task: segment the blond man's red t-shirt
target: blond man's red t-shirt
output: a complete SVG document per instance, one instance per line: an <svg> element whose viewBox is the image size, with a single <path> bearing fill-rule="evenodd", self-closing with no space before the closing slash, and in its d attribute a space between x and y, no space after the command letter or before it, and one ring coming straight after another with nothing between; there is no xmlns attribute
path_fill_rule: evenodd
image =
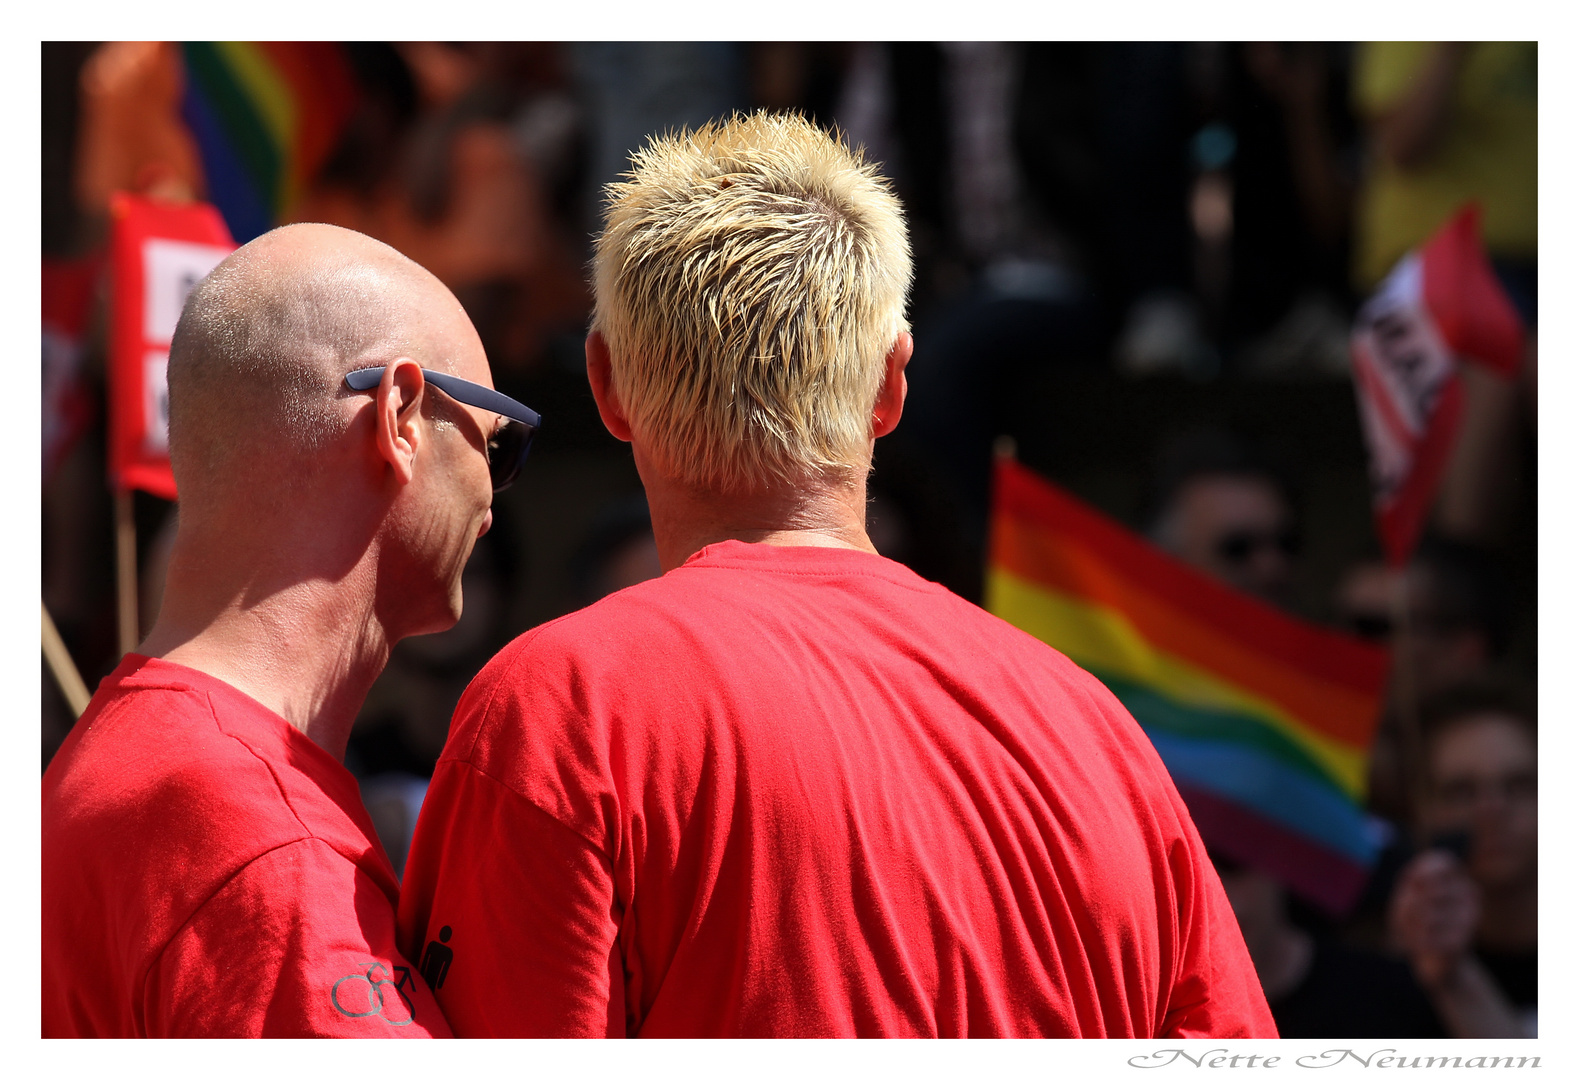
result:
<svg viewBox="0 0 1579 1080"><path fill-rule="evenodd" d="M1232 913L1181 800L1139 726L1101 684L1045 645L895 563L863 551L729 543L705 547L681 567L523 635L490 663L464 694L422 812L407 865L400 916L402 946L419 961L456 1033L486 1036L1275 1036L1275 1029Z"/></svg>
<svg viewBox="0 0 1579 1080"><path fill-rule="evenodd" d="M47 1036L248 1036L431 1037L451 1033L433 998L394 944L398 883L360 800L356 779L337 761L279 715L222 681L185 666L132 654L103 683L44 774L42 821L42 1035Z"/></svg>

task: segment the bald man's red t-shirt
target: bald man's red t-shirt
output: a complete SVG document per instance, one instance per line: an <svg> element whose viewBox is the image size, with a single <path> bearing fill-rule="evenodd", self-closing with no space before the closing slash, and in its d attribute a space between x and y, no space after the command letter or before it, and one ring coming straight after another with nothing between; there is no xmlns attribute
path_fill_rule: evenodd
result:
<svg viewBox="0 0 1579 1080"><path fill-rule="evenodd" d="M708 546L675 570L523 635L484 668L463 697L417 825L400 907L401 944L422 966L456 1034L471 1036L1275 1036L1275 1029L1231 910L1183 805L1143 732L1106 688L1052 649L892 561L854 550L730 543Z"/></svg>
<svg viewBox="0 0 1579 1080"><path fill-rule="evenodd" d="M431 1037L451 1033L433 998L394 944L398 883L360 800L357 782L342 765L286 720L222 681L184 666L132 654L105 680L44 774L42 821L42 1033L45 1037L248 1036Z"/></svg>

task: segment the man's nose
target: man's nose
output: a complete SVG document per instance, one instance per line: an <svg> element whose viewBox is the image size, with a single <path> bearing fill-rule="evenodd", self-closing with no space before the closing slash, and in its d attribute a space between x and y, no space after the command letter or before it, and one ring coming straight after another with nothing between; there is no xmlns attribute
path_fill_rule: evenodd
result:
<svg viewBox="0 0 1579 1080"><path fill-rule="evenodd" d="M491 527L493 519L491 507L485 514L481 526L477 535L478 539L485 535Z"/></svg>

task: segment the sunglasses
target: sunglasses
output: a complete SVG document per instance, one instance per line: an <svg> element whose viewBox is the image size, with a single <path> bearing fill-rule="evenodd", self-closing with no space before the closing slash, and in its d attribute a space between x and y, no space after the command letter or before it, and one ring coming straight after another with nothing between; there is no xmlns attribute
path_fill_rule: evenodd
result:
<svg viewBox="0 0 1579 1080"><path fill-rule="evenodd" d="M1366 613L1350 613L1345 620L1349 631L1359 637L1375 642L1383 643L1390 642L1394 635L1394 621L1390 616Z"/></svg>
<svg viewBox="0 0 1579 1080"><path fill-rule="evenodd" d="M504 394L464 379L423 368L424 377L432 385L457 402L498 414L507 421L488 436L487 456L493 492L504 491L516 479L527 457L541 422L537 412ZM344 381L349 388L359 391L371 390L380 383L385 367L359 369L347 374Z"/></svg>
<svg viewBox="0 0 1579 1080"><path fill-rule="evenodd" d="M1299 537L1291 530L1282 530L1274 532L1262 532L1251 530L1235 530L1225 535L1216 542L1217 555L1227 562L1236 565L1244 565L1260 550L1264 548L1276 550L1286 557L1292 557L1298 554L1300 547Z"/></svg>
<svg viewBox="0 0 1579 1080"><path fill-rule="evenodd" d="M1352 611L1343 615L1342 619L1348 630L1357 636L1379 643L1390 643L1399 627L1391 614L1360 611ZM1409 628L1413 634L1445 634L1461 627L1463 623L1433 613L1415 610L1409 614Z"/></svg>

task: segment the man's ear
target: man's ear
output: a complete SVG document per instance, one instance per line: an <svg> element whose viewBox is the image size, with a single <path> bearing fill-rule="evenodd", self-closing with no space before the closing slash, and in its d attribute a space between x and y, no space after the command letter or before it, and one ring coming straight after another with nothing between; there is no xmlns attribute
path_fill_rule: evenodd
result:
<svg viewBox="0 0 1579 1080"><path fill-rule="evenodd" d="M913 336L907 331L901 331L885 359L885 370L874 409L871 438L875 439L892 432L899 423L907 391L907 384L904 372L913 352Z"/></svg>
<svg viewBox="0 0 1579 1080"><path fill-rule="evenodd" d="M398 484L405 485L412 480L415 458L425 433L420 423L420 407L427 386L421 368L413 359L402 357L387 364L375 392L375 436L379 454L392 469Z"/></svg>
<svg viewBox="0 0 1579 1080"><path fill-rule="evenodd" d="M628 442L632 440L631 427L613 387L610 353L605 339L599 331L593 329L587 336L585 350L588 379L601 419L611 434L621 441Z"/></svg>

